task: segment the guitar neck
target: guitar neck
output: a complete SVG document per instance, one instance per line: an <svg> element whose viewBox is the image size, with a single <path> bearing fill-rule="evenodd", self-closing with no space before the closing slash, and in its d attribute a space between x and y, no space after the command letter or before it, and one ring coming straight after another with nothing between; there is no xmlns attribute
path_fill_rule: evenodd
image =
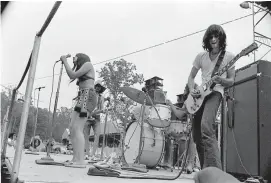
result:
<svg viewBox="0 0 271 183"><path fill-rule="evenodd" d="M238 55L237 55L225 66L217 72L217 75L220 76L230 68L241 56L239 53Z"/></svg>

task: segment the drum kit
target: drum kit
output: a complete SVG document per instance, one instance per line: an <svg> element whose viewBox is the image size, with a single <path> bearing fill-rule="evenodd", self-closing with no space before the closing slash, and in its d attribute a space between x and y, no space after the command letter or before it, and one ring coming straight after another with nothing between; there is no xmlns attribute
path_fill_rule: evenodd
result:
<svg viewBox="0 0 271 183"><path fill-rule="evenodd" d="M143 164L150 168L154 168L160 163L164 156L165 150L165 139L166 134L172 136L173 138L177 138L184 135L186 131L186 123L179 121L171 121L171 110L170 106L161 104L156 104L154 105L152 100L146 91L141 91L134 88L128 87L121 87L121 91L128 97L132 100L142 105L139 115L134 122L130 123L126 130L126 133L124 139L124 145L125 149L123 154L125 161L129 164Z"/></svg>

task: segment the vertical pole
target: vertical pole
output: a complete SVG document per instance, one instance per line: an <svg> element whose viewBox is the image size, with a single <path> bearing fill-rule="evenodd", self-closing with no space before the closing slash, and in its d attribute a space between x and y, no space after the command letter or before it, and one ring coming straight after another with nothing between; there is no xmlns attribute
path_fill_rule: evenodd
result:
<svg viewBox="0 0 271 183"><path fill-rule="evenodd" d="M125 144L124 139L126 135L127 121L126 121L128 117L128 111L127 106L128 108L127 104L128 105L127 103L125 110L125 119L123 121L123 130L124 128L123 132L120 133L120 137L121 143L120 142L121 146L121 162L123 166L128 166L127 162L125 161L124 154L124 148Z"/></svg>
<svg viewBox="0 0 271 183"><path fill-rule="evenodd" d="M141 111L140 118L139 118L141 123L140 124L140 133L139 146L138 150L137 163L140 164L140 159L141 151L142 143L143 127L144 117L145 111L146 97L144 100L144 103L141 109Z"/></svg>
<svg viewBox="0 0 271 183"><path fill-rule="evenodd" d="M252 14L253 28L253 44L255 41L255 17L254 4L254 0L252 3ZM257 61L256 60L256 51L253 51L253 62Z"/></svg>
<svg viewBox="0 0 271 183"><path fill-rule="evenodd" d="M34 78L35 76L37 63L40 45L41 39L41 37L36 36L35 39L33 49L33 53L31 58L31 62L27 84L25 95L25 99L22 112L19 131L18 135L16 149L13 164L11 175L11 183L16 183L18 178L19 173L19 169L21 160L22 152L24 145L24 140L27 122L31 97L32 89L33 91Z"/></svg>
<svg viewBox="0 0 271 183"><path fill-rule="evenodd" d="M220 111L219 115L220 119L218 121L217 119L217 124L218 134L217 132L218 140L218 146L220 153L221 151L221 128L222 114L221 116L222 112L222 103L220 107Z"/></svg>
<svg viewBox="0 0 271 183"><path fill-rule="evenodd" d="M38 118L38 107L39 103L40 89L42 88L37 88L39 89L38 94L37 105L36 116L34 126L33 138L35 138L36 133L36 129Z"/></svg>
<svg viewBox="0 0 271 183"><path fill-rule="evenodd" d="M105 124L104 123L103 137L103 141L101 153L101 159L105 158L104 157L103 155L105 143L105 135L107 122L108 114L108 110L106 109Z"/></svg>
<svg viewBox="0 0 271 183"><path fill-rule="evenodd" d="M222 121L222 152L221 150L222 154L222 170L226 172L226 165L227 157L226 152L227 154L226 150L227 144L227 126L228 122L227 115L227 98L225 94L224 95L222 103L221 117Z"/></svg>

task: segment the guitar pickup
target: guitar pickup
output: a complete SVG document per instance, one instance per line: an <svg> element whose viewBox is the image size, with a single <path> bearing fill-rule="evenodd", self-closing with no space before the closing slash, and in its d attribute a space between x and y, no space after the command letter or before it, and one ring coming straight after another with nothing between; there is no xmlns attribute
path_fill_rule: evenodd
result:
<svg viewBox="0 0 271 183"><path fill-rule="evenodd" d="M208 90L207 89L207 87L205 83L203 86L202 86L204 91Z"/></svg>

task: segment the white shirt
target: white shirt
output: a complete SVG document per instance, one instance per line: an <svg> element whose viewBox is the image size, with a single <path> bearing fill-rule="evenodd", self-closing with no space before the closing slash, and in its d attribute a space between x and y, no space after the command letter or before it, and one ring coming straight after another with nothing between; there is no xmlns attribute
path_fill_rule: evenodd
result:
<svg viewBox="0 0 271 183"><path fill-rule="evenodd" d="M212 61L211 60L209 56L209 52L200 52L196 57L193 63L193 66L198 69L201 69L202 75L201 74L202 82L203 83L205 83L211 79L211 76L218 59L220 54ZM222 68L230 62L234 57L235 56L231 53L227 51L226 51L222 62L218 70ZM213 90L216 91L220 92L223 96L224 92L224 88L222 85L218 84L217 83ZM220 76L223 78L227 78L227 71ZM230 67L234 67L234 65Z"/></svg>

